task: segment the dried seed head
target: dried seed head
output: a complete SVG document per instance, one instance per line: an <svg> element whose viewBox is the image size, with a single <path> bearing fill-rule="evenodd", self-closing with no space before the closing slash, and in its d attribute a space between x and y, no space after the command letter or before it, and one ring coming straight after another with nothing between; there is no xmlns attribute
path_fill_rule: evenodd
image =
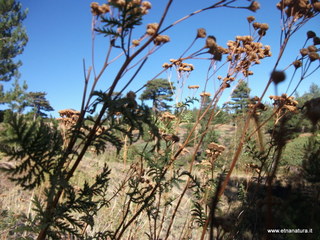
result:
<svg viewBox="0 0 320 240"><path fill-rule="evenodd" d="M296 69L302 66L302 62L299 60L297 60L293 62L293 64Z"/></svg>
<svg viewBox="0 0 320 240"><path fill-rule="evenodd" d="M259 8L260 10L260 5L257 1L253 1L248 8L250 10L254 12L256 12Z"/></svg>
<svg viewBox="0 0 320 240"><path fill-rule="evenodd" d="M319 59L320 59L319 54L316 52L310 52L308 55L311 62L316 60Z"/></svg>
<svg viewBox="0 0 320 240"><path fill-rule="evenodd" d="M209 97L212 95L208 92L204 92L200 93L201 98L202 97L207 97L205 96Z"/></svg>
<svg viewBox="0 0 320 240"><path fill-rule="evenodd" d="M266 23L264 23L260 25L260 29L262 30L266 30L265 31L269 29L269 25Z"/></svg>
<svg viewBox="0 0 320 240"><path fill-rule="evenodd" d="M170 41L170 37L166 35L158 35L154 40L154 44L157 45L161 45L162 43L166 43Z"/></svg>
<svg viewBox="0 0 320 240"><path fill-rule="evenodd" d="M197 89L201 86L197 85L189 85L188 88L191 89Z"/></svg>
<svg viewBox="0 0 320 240"><path fill-rule="evenodd" d="M91 13L95 16L98 16L103 13L101 11L99 8L99 3L95 2L92 2L90 5L91 9Z"/></svg>
<svg viewBox="0 0 320 240"><path fill-rule="evenodd" d="M261 37L266 35L266 31L262 29L259 29L258 33L260 37L261 35Z"/></svg>
<svg viewBox="0 0 320 240"><path fill-rule="evenodd" d="M161 66L164 68L169 68L171 65L169 63L165 63Z"/></svg>
<svg viewBox="0 0 320 240"><path fill-rule="evenodd" d="M307 32L307 36L308 40L310 38L316 37L316 36L315 32L311 31L309 31Z"/></svg>
<svg viewBox="0 0 320 240"><path fill-rule="evenodd" d="M247 19L249 23L253 22L255 19L255 17L253 16L248 16Z"/></svg>
<svg viewBox="0 0 320 240"><path fill-rule="evenodd" d="M255 30L259 29L261 25L261 23L255 22L254 21L253 25L252 25Z"/></svg>
<svg viewBox="0 0 320 240"><path fill-rule="evenodd" d="M302 48L304 49L300 49L300 53L302 56L306 56L308 53L308 49Z"/></svg>
<svg viewBox="0 0 320 240"><path fill-rule="evenodd" d="M205 47L208 48L215 48L217 46L216 42L216 38L214 36L210 35L211 36L208 36L206 40L206 44Z"/></svg>
<svg viewBox="0 0 320 240"><path fill-rule="evenodd" d="M199 28L197 31L197 38L205 38L206 36L206 30L203 28Z"/></svg>
<svg viewBox="0 0 320 240"><path fill-rule="evenodd" d="M159 24L157 23L152 23L147 25L147 29L146 33L151 36L155 34L159 26Z"/></svg>
<svg viewBox="0 0 320 240"><path fill-rule="evenodd" d="M313 7L316 12L320 12L320 2L315 2L314 4L313 2Z"/></svg>
<svg viewBox="0 0 320 240"><path fill-rule="evenodd" d="M99 8L102 12L104 14L108 12L110 12L110 6L107 4L102 4Z"/></svg>
<svg viewBox="0 0 320 240"><path fill-rule="evenodd" d="M314 45L319 45L320 43L320 38L318 37L314 37L313 40Z"/></svg>
<svg viewBox="0 0 320 240"><path fill-rule="evenodd" d="M317 48L313 45L309 46L307 47L309 48L307 48L309 52L317 52Z"/></svg>
<svg viewBox="0 0 320 240"><path fill-rule="evenodd" d="M140 43L140 41L138 40L133 40L132 43L134 46L138 46Z"/></svg>
<svg viewBox="0 0 320 240"><path fill-rule="evenodd" d="M271 78L274 83L277 84L284 81L286 77L284 72L282 71L276 71L276 70L271 73Z"/></svg>
<svg viewBox="0 0 320 240"><path fill-rule="evenodd" d="M143 3L142 1L142 5L141 3L142 7L143 7L149 10L150 9L152 8L152 4L148 1L144 1Z"/></svg>

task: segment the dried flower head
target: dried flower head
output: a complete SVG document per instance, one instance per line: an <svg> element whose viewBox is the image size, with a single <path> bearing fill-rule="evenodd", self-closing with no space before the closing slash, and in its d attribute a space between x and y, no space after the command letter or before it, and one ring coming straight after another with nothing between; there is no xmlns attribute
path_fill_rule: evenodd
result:
<svg viewBox="0 0 320 240"><path fill-rule="evenodd" d="M167 63L165 63L161 66L164 68L168 68L171 67L171 64Z"/></svg>
<svg viewBox="0 0 320 240"><path fill-rule="evenodd" d="M99 7L99 3L95 2L92 2L90 5L91 9L91 13L95 16L98 16L102 14L102 12L100 8L99 10L100 5Z"/></svg>
<svg viewBox="0 0 320 240"><path fill-rule="evenodd" d="M299 60L295 60L293 63L293 65L296 69L302 66L302 62Z"/></svg>
<svg viewBox="0 0 320 240"><path fill-rule="evenodd" d="M148 1L143 1L145 2L142 2L141 6L149 10L150 9L152 8L152 4Z"/></svg>
<svg viewBox="0 0 320 240"><path fill-rule="evenodd" d="M154 40L154 44L156 45L160 45L166 43L170 41L170 37L166 35L158 35Z"/></svg>
<svg viewBox="0 0 320 240"><path fill-rule="evenodd" d="M151 36L155 34L159 26L159 24L157 23L152 23L147 25L147 29L146 33Z"/></svg>
<svg viewBox="0 0 320 240"><path fill-rule="evenodd" d="M317 52L318 49L316 49L318 48L313 45L310 46L307 47L309 48L307 48L309 52Z"/></svg>
<svg viewBox="0 0 320 240"><path fill-rule="evenodd" d="M204 97L209 97L212 95L208 92L203 92L199 94L201 95L199 96Z"/></svg>
<svg viewBox="0 0 320 240"><path fill-rule="evenodd" d="M248 8L250 10L254 12L256 12L259 8L260 10L260 6L259 2L255 1L253 1Z"/></svg>
<svg viewBox="0 0 320 240"><path fill-rule="evenodd" d="M197 38L205 38L206 36L206 30L203 28L199 28L197 31Z"/></svg>
<svg viewBox="0 0 320 240"><path fill-rule="evenodd" d="M217 46L216 42L216 38L214 36L210 35L211 36L208 36L206 40L206 44L205 47L208 48L215 48Z"/></svg>
<svg viewBox="0 0 320 240"><path fill-rule="evenodd" d="M201 86L197 85L189 85L188 88L191 89L197 89Z"/></svg>
<svg viewBox="0 0 320 240"><path fill-rule="evenodd" d="M308 55L308 49L303 48L301 50L300 48L300 53L303 57L304 56Z"/></svg>
<svg viewBox="0 0 320 240"><path fill-rule="evenodd" d="M247 19L249 23L253 22L255 19L255 17L253 16L248 16Z"/></svg>
<svg viewBox="0 0 320 240"><path fill-rule="evenodd" d="M286 77L284 72L282 71L276 71L276 70L271 73L271 78L274 83L277 84L284 81Z"/></svg>
<svg viewBox="0 0 320 240"><path fill-rule="evenodd" d="M140 41L138 40L133 40L132 43L134 46L138 46L140 43Z"/></svg>
<svg viewBox="0 0 320 240"><path fill-rule="evenodd" d="M316 60L320 59L319 54L316 52L310 52L308 55L311 62Z"/></svg>
<svg viewBox="0 0 320 240"><path fill-rule="evenodd" d="M314 45L319 45L320 43L320 38L318 37L314 37L313 40Z"/></svg>
<svg viewBox="0 0 320 240"><path fill-rule="evenodd" d="M314 2L313 5L313 7L316 12L320 12L320 2Z"/></svg>
<svg viewBox="0 0 320 240"><path fill-rule="evenodd" d="M315 37L316 37L316 36L315 32L311 31L308 31L307 34L307 38L309 39Z"/></svg>
<svg viewBox="0 0 320 240"><path fill-rule="evenodd" d="M161 119L163 121L171 121L176 119L175 115L174 115L169 112L164 112L163 114L162 112Z"/></svg>

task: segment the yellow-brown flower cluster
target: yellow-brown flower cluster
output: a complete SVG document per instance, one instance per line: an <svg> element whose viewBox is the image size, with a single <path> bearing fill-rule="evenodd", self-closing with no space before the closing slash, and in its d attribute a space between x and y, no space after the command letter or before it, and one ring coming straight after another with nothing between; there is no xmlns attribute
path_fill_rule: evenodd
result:
<svg viewBox="0 0 320 240"><path fill-rule="evenodd" d="M151 23L147 25L147 29L146 31L147 35L153 36L157 31L159 26L159 24L157 23Z"/></svg>
<svg viewBox="0 0 320 240"><path fill-rule="evenodd" d="M206 150L205 150L207 157L211 158L211 160L215 160L218 156L220 156L225 149L225 147L216 143L212 142L208 145L208 146Z"/></svg>
<svg viewBox="0 0 320 240"><path fill-rule="evenodd" d="M169 112L164 112L163 114L162 112L161 119L160 117L161 121L172 121L176 119L175 115L174 115Z"/></svg>
<svg viewBox="0 0 320 240"><path fill-rule="evenodd" d="M62 117L56 119L66 127L70 127L74 125L77 121L79 117L80 113L81 112L71 109L66 109L65 110L61 110L59 111L59 115Z"/></svg>
<svg viewBox="0 0 320 240"><path fill-rule="evenodd" d="M203 92L199 94L201 95L199 96L204 97L209 97L212 95L208 92Z"/></svg>
<svg viewBox="0 0 320 240"><path fill-rule="evenodd" d="M248 108L252 110L253 108L254 110L255 115L260 115L261 113L261 111L266 111L267 109L267 107L262 103L260 102L259 104L259 100L260 98L256 96L252 98L249 101Z"/></svg>
<svg viewBox="0 0 320 240"><path fill-rule="evenodd" d="M149 1L133 0L129 2L126 2L126 0L108 0L109 4L104 4L100 5L96 2L92 2L90 6L92 14L96 16L99 16L106 13L110 12L110 7L112 6L116 6L122 8L130 9L131 14L135 15L138 14L144 15L147 14L149 9L151 9L152 5Z"/></svg>
<svg viewBox="0 0 320 240"><path fill-rule="evenodd" d="M294 101L294 97L290 96L290 98L287 94L283 94L280 96L270 96L269 98L273 100L274 101L273 105L279 108L287 110L290 112L297 112L297 109L298 103L295 99Z"/></svg>
<svg viewBox="0 0 320 240"><path fill-rule="evenodd" d="M233 63L237 62L236 69L238 71L240 71L246 76L254 74L249 69L252 64L260 64L260 60L266 57L270 57L272 54L270 50L270 45L264 45L260 42L254 42L252 36L237 36L235 41L231 40L227 42L228 50L229 55L227 56L227 60L233 62Z"/></svg>
<svg viewBox="0 0 320 240"><path fill-rule="evenodd" d="M104 14L110 11L110 6L107 4L102 4L100 7L99 3L95 2L92 2L90 6L91 7L91 11L94 16L98 16L102 14Z"/></svg>
<svg viewBox="0 0 320 240"><path fill-rule="evenodd" d="M188 88L191 89L197 89L201 86L197 85L189 85Z"/></svg>
<svg viewBox="0 0 320 240"><path fill-rule="evenodd" d="M266 23L262 23L254 22L252 25L255 30L258 30L258 34L261 36L265 36L267 30L269 29L269 25Z"/></svg>
<svg viewBox="0 0 320 240"><path fill-rule="evenodd" d="M316 46L312 45L311 45L306 48L304 48L300 49L300 55L301 53L302 57L304 57L308 56L309 60L312 62L316 60L320 59L320 57L318 53L317 52L318 50Z"/></svg>
<svg viewBox="0 0 320 240"><path fill-rule="evenodd" d="M172 63L165 63L161 66L164 68L169 68L173 66L175 66L179 72L190 72L194 70L194 66L191 64L185 63L181 61L183 60L179 59L170 59L170 62Z"/></svg>
<svg viewBox="0 0 320 240"><path fill-rule="evenodd" d="M222 55L224 54L228 54L229 53L228 49L226 49L222 47L217 45L216 40L217 39L213 36L208 36L206 39L205 48L207 48L209 49L208 52L209 53L213 55L213 59L219 61L222 59Z"/></svg>
<svg viewBox="0 0 320 240"><path fill-rule="evenodd" d="M302 0L282 0L276 4L277 8L285 12L287 17L293 17L296 19L305 18L309 18L314 16L314 14L320 11L320 2L316 1Z"/></svg>
<svg viewBox="0 0 320 240"><path fill-rule="evenodd" d="M158 46L159 45L166 43L170 41L170 37L167 35L158 35L154 40L154 44Z"/></svg>

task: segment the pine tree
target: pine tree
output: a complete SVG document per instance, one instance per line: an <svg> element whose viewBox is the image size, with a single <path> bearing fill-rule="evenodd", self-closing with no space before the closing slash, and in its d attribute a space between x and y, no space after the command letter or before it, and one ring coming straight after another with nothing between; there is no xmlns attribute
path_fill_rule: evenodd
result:
<svg viewBox="0 0 320 240"><path fill-rule="evenodd" d="M43 92L29 92L27 98L28 96L28 106L32 107L33 109L33 118L35 121L35 118L39 116L46 119L47 115L45 112L52 111L54 111L54 110L47 99L45 97L47 93Z"/></svg>
<svg viewBox="0 0 320 240"><path fill-rule="evenodd" d="M243 81L241 81L237 87L233 92L231 95L231 97L232 101L228 103L229 107L232 111L234 113L237 115L241 114L245 112L248 104L249 98L249 96L251 89L249 88L247 83Z"/></svg>
<svg viewBox="0 0 320 240"><path fill-rule="evenodd" d="M161 111L169 109L169 105L165 102L168 101L172 101L173 91L175 88L165 79L153 79L155 80L148 81L146 85L146 88L139 98L142 100L152 100L153 110L155 112Z"/></svg>
<svg viewBox="0 0 320 240"><path fill-rule="evenodd" d="M28 95L27 90L28 86L25 81L21 86L18 80L17 78L12 85L12 89L3 94L3 99L2 97L1 103L9 105L8 106L11 111L16 112L19 114L23 114L22 113L27 106L28 104Z"/></svg>
<svg viewBox="0 0 320 240"><path fill-rule="evenodd" d="M21 66L21 61L14 61L15 57L22 53L26 44L27 44L28 38L25 30L22 25L22 21L26 18L27 10L22 11L22 7L20 3L14 0L0 0L0 81L10 81L14 75L16 76L19 66Z"/></svg>

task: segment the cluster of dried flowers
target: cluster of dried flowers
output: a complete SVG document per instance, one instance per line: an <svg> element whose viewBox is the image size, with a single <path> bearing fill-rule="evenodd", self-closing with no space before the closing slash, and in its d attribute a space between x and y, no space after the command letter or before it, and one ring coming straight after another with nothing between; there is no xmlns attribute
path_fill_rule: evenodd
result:
<svg viewBox="0 0 320 240"><path fill-rule="evenodd" d="M209 97L212 95L208 92L201 92L200 95L203 99L205 97Z"/></svg>
<svg viewBox="0 0 320 240"><path fill-rule="evenodd" d="M267 109L267 108L264 104L260 102L260 98L256 96L252 98L249 101L248 108L250 109L254 109L254 114L256 115L260 115L261 113L261 111L266 111Z"/></svg>
<svg viewBox="0 0 320 240"><path fill-rule="evenodd" d="M152 5L149 1L133 0L129 2L125 0L108 0L109 4L104 4L100 5L96 2L92 2L90 6L91 7L91 11L94 16L99 16L106 13L110 12L110 8L111 6L115 6L123 8L130 9L131 13L134 14L139 14L144 15L148 14L148 10L151 9Z"/></svg>
<svg viewBox="0 0 320 240"><path fill-rule="evenodd" d="M206 150L205 151L207 156L211 161L212 164L217 158L218 157L219 157L225 149L225 146L223 146L213 142L211 142L208 146Z"/></svg>
<svg viewBox="0 0 320 240"><path fill-rule="evenodd" d="M312 31L308 31L307 33L307 37L308 39L313 38L313 45L311 45L306 48L304 48L300 49L300 53L303 59L308 57L311 62L315 61L320 59L320 57L318 53L319 49L315 46L320 44L320 38L316 36L316 34ZM300 60L296 60L293 64L296 68L300 67L302 64Z"/></svg>
<svg viewBox="0 0 320 240"><path fill-rule="evenodd" d="M272 54L270 50L270 45L264 45L260 42L254 42L253 37L248 35L249 36L237 36L235 41L231 40L227 42L228 49L228 53L227 60L231 62L236 63L235 70L241 72L245 75L243 76L248 76L254 74L249 69L252 64L260 64L260 61L266 57L270 57Z"/></svg>
<svg viewBox="0 0 320 240"><path fill-rule="evenodd" d="M65 110L61 110L59 111L59 115L62 117L56 119L66 127L70 127L74 125L77 121L79 117L80 113L81 112L71 109L66 109Z"/></svg>
<svg viewBox="0 0 320 240"><path fill-rule="evenodd" d="M194 66L191 64L185 63L181 61L183 60L179 59L170 59L170 62L172 63L164 63L162 66L162 67L167 69L172 67L173 66L177 67L175 68L180 72L190 72L194 70Z"/></svg>
<svg viewBox="0 0 320 240"><path fill-rule="evenodd" d="M166 112L162 113L162 114L160 118L161 121L166 121L164 122L171 121L172 121L176 119L175 115L174 115L169 112Z"/></svg>
<svg viewBox="0 0 320 240"><path fill-rule="evenodd" d="M280 96L273 96L273 95L269 97L271 99L275 102L272 104L280 109L284 109L289 111L290 112L297 112L297 109L298 103L295 99L294 101L294 97L290 96L287 95L287 94L283 94Z"/></svg>
<svg viewBox="0 0 320 240"><path fill-rule="evenodd" d="M157 23L151 23L147 25L147 27L146 34L150 36L154 36L156 34L159 27L159 24ZM166 43L170 41L170 37L167 35L157 35L154 39L154 44L158 46L159 45ZM132 43L135 45L137 45L134 42Z"/></svg>
<svg viewBox="0 0 320 240"><path fill-rule="evenodd" d="M309 18L313 17L315 13L320 12L320 2L311 0L312 1L306 0L282 0L276 4L277 8L285 12L287 17L292 17L295 19L305 18Z"/></svg>
<svg viewBox="0 0 320 240"><path fill-rule="evenodd" d="M245 163L245 169L247 173L251 170L255 171L255 172L259 173L261 172L260 167L256 164L251 163L247 163L246 165Z"/></svg>

